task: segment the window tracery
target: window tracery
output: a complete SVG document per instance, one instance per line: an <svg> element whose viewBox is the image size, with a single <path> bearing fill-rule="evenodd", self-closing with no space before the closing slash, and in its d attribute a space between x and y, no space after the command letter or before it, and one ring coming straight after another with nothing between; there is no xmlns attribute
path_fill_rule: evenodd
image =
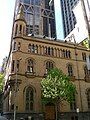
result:
<svg viewBox="0 0 90 120"><path fill-rule="evenodd" d="M26 106L25 107L26 111L33 111L34 107L34 93L33 88L29 87L26 89L25 104Z"/></svg>
<svg viewBox="0 0 90 120"><path fill-rule="evenodd" d="M46 64L46 68L45 73L47 74L49 70L54 68L54 66L53 62L49 61L47 61Z"/></svg>
<svg viewBox="0 0 90 120"><path fill-rule="evenodd" d="M68 64L67 69L68 67L68 74L69 76L73 76L73 68L71 64Z"/></svg>
<svg viewBox="0 0 90 120"><path fill-rule="evenodd" d="M34 61L31 59L30 58L27 62L27 72L33 73L34 71Z"/></svg>

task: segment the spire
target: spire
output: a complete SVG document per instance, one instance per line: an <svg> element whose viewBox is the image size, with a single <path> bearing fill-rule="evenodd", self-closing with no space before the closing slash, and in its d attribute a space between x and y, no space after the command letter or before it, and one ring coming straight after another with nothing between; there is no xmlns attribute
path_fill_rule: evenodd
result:
<svg viewBox="0 0 90 120"><path fill-rule="evenodd" d="M21 3L19 9L19 10L16 17L16 20L20 19L21 20L26 21L25 18L23 9L23 5Z"/></svg>

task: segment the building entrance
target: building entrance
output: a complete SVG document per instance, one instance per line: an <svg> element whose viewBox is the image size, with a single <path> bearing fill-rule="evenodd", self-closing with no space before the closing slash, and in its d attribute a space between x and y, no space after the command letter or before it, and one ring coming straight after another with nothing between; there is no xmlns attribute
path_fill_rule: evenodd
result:
<svg viewBox="0 0 90 120"><path fill-rule="evenodd" d="M55 120L55 106L53 105L46 105L45 108L45 120Z"/></svg>

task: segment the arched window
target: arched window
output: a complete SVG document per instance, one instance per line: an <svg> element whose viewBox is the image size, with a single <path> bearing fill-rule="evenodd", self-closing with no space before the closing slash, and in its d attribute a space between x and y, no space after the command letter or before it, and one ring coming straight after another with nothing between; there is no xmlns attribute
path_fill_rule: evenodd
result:
<svg viewBox="0 0 90 120"><path fill-rule="evenodd" d="M76 109L76 103L75 94L73 94L74 99L72 100L74 101L70 103L70 109L73 111L77 110Z"/></svg>
<svg viewBox="0 0 90 120"><path fill-rule="evenodd" d="M55 49L51 48L51 55L54 56L54 50Z"/></svg>
<svg viewBox="0 0 90 120"><path fill-rule="evenodd" d="M63 50L65 49L61 50L62 57L65 58L71 58L71 54L70 50Z"/></svg>
<svg viewBox="0 0 90 120"><path fill-rule="evenodd" d="M90 110L90 88L87 92L87 99L88 107Z"/></svg>
<svg viewBox="0 0 90 120"><path fill-rule="evenodd" d="M31 52L31 44L29 44L28 47L28 52Z"/></svg>
<svg viewBox="0 0 90 120"><path fill-rule="evenodd" d="M68 50L65 51L66 55L65 55L67 59L68 57Z"/></svg>
<svg viewBox="0 0 90 120"><path fill-rule="evenodd" d="M68 67L68 74L69 76L73 76L73 70L72 65L69 64Z"/></svg>
<svg viewBox="0 0 90 120"><path fill-rule="evenodd" d="M34 71L34 63L32 59L29 59L27 63L27 72L33 73Z"/></svg>
<svg viewBox="0 0 90 120"><path fill-rule="evenodd" d="M35 47L34 43L31 47L31 52L34 53L35 53Z"/></svg>
<svg viewBox="0 0 90 120"><path fill-rule="evenodd" d="M19 31L20 35L22 31L22 25L20 25Z"/></svg>
<svg viewBox="0 0 90 120"><path fill-rule="evenodd" d="M82 57L83 61L86 61L86 53L82 53Z"/></svg>
<svg viewBox="0 0 90 120"><path fill-rule="evenodd" d="M64 48L63 51L63 56L65 59L66 56Z"/></svg>
<svg viewBox="0 0 90 120"><path fill-rule="evenodd" d="M46 64L46 75L48 71L54 67L53 63L51 61L47 61Z"/></svg>
<svg viewBox="0 0 90 120"><path fill-rule="evenodd" d="M44 54L47 55L47 47L45 47L44 50Z"/></svg>
<svg viewBox="0 0 90 120"><path fill-rule="evenodd" d="M39 46L35 45L35 53L38 53L38 47Z"/></svg>
<svg viewBox="0 0 90 120"><path fill-rule="evenodd" d="M26 89L26 93L25 104L26 106L25 107L26 111L33 111L34 107L34 93L33 88L29 87Z"/></svg>
<svg viewBox="0 0 90 120"><path fill-rule="evenodd" d="M17 50L16 49L16 42L14 42L13 47L13 51Z"/></svg>
<svg viewBox="0 0 90 120"><path fill-rule="evenodd" d="M71 53L69 49L67 52L67 58L71 58Z"/></svg>
<svg viewBox="0 0 90 120"><path fill-rule="evenodd" d="M86 65L84 68L84 72L85 76L88 75L88 70Z"/></svg>
<svg viewBox="0 0 90 120"><path fill-rule="evenodd" d="M44 55L49 55L53 56L54 54L54 49L46 46L44 48Z"/></svg>
<svg viewBox="0 0 90 120"><path fill-rule="evenodd" d="M18 25L16 23L15 33L15 37L17 35Z"/></svg>
<svg viewBox="0 0 90 120"><path fill-rule="evenodd" d="M11 71L14 72L15 64L15 60L12 60Z"/></svg>
<svg viewBox="0 0 90 120"><path fill-rule="evenodd" d="M17 65L17 72L19 72L20 60L18 60L16 61Z"/></svg>
<svg viewBox="0 0 90 120"><path fill-rule="evenodd" d="M35 53L37 54L38 52L38 46L33 44L31 45L30 43L28 46L28 52Z"/></svg>
<svg viewBox="0 0 90 120"><path fill-rule="evenodd" d="M18 51L19 51L21 47L21 43L19 41L17 46L18 48L17 47Z"/></svg>
<svg viewBox="0 0 90 120"><path fill-rule="evenodd" d="M52 48L48 47L48 53L46 54L50 55L51 49Z"/></svg>
<svg viewBox="0 0 90 120"><path fill-rule="evenodd" d="M23 34L25 34L25 26L23 26Z"/></svg>
<svg viewBox="0 0 90 120"><path fill-rule="evenodd" d="M64 59L66 55L65 54L65 50L63 48L62 52L62 56Z"/></svg>

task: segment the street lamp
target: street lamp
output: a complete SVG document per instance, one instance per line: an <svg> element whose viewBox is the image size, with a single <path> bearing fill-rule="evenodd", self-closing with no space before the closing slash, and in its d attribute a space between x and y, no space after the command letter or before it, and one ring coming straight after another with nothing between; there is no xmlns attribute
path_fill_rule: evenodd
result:
<svg viewBox="0 0 90 120"><path fill-rule="evenodd" d="M28 120L31 120L32 117L30 116L28 116Z"/></svg>
<svg viewBox="0 0 90 120"><path fill-rule="evenodd" d="M18 89L18 83L19 85L17 77L18 68L17 64L18 66L18 61L19 61L23 58L18 59L20 60L16 60L15 69L16 75L15 84L14 97L14 120L16 120L16 100Z"/></svg>
<svg viewBox="0 0 90 120"><path fill-rule="evenodd" d="M76 111L78 116L78 120L79 120L79 108L77 108Z"/></svg>

